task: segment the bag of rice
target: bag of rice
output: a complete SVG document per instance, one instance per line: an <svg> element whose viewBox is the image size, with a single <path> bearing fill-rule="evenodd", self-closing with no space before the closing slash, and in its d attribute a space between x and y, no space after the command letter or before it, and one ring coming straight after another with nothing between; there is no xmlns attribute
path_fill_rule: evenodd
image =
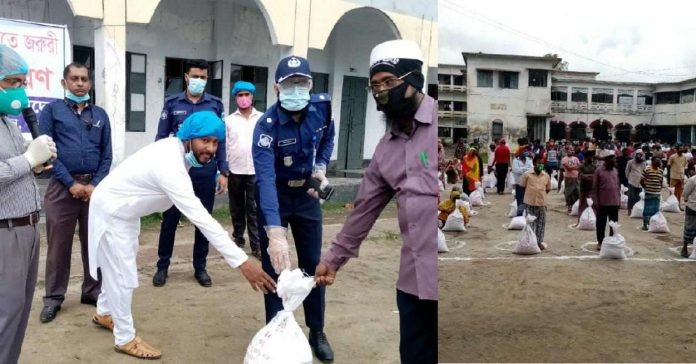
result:
<svg viewBox="0 0 696 364"><path fill-rule="evenodd" d="M579 200L572 205L571 209L570 216L578 216L579 212Z"/></svg>
<svg viewBox="0 0 696 364"><path fill-rule="evenodd" d="M535 234L530 225L530 223L536 220L536 217L532 215L526 215L525 224L523 231L519 235L518 240L513 251L516 254L529 255L541 253L541 249L538 245L537 238Z"/></svg>
<svg viewBox="0 0 696 364"><path fill-rule="evenodd" d="M559 191L558 192L559 194L563 194L565 189L565 180L561 182Z"/></svg>
<svg viewBox="0 0 696 364"><path fill-rule="evenodd" d="M664 215L660 212L658 212L650 218L649 224L648 231L654 233L668 233L670 232L668 224L666 219Z"/></svg>
<svg viewBox="0 0 696 364"><path fill-rule="evenodd" d="M508 230L521 230L525 227L526 223L526 220L524 214L523 216L519 216L513 217L507 227Z"/></svg>
<svg viewBox="0 0 696 364"><path fill-rule="evenodd" d="M635 203L631 211L630 217L633 218L641 218L641 220L643 216L644 202L644 196L646 195L642 191L639 195L640 199L639 201Z"/></svg>
<svg viewBox="0 0 696 364"><path fill-rule="evenodd" d="M613 229L614 235L607 237L605 237L600 250L599 257L605 259L625 259L626 255L624 251L625 243L625 238L619 233L618 229L620 226L617 222L609 221L608 225Z"/></svg>
<svg viewBox="0 0 696 364"><path fill-rule="evenodd" d="M509 204L510 208L510 209L507 215L507 217L513 218L517 216L517 202L514 200Z"/></svg>
<svg viewBox="0 0 696 364"><path fill-rule="evenodd" d="M469 196L469 201L472 207L478 206L482 206L484 205L483 200L483 195L480 190L476 189L478 190L473 191Z"/></svg>
<svg viewBox="0 0 696 364"><path fill-rule="evenodd" d="M680 211L679 202L676 197L674 193L675 189L674 187L670 187L669 190L670 194L666 201L661 204L661 206L660 210L664 212L671 212L678 213L682 211Z"/></svg>
<svg viewBox="0 0 696 364"><path fill-rule="evenodd" d="M278 312L275 317L254 336L247 349L243 364L273 364L277 363L308 364L313 363L313 355L307 339L295 319L293 312L299 307L315 285L314 277L305 276L299 268L292 270L285 270L279 275L276 291L283 302L283 310Z"/></svg>
<svg viewBox="0 0 696 364"><path fill-rule="evenodd" d="M555 170L553 170L551 176L551 190L556 190L558 189L558 185L557 174Z"/></svg>
<svg viewBox="0 0 696 364"><path fill-rule="evenodd" d="M444 231L448 231L459 232L466 231L464 220L463 216L458 208L455 208L454 212L449 215L442 229Z"/></svg>
<svg viewBox="0 0 696 364"><path fill-rule="evenodd" d="M442 253L449 252L449 251L444 233L439 229L438 230L438 253Z"/></svg>
<svg viewBox="0 0 696 364"><path fill-rule="evenodd" d="M592 199L588 198L587 201L587 207L582 213L580 217L579 222L577 225L577 229L582 230L596 230L596 216L592 208L593 203Z"/></svg>

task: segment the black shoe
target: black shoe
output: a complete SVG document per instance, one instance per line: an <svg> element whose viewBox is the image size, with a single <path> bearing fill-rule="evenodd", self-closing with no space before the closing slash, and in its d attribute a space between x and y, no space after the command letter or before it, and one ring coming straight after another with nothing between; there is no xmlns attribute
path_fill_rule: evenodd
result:
<svg viewBox="0 0 696 364"><path fill-rule="evenodd" d="M323 363L332 363L334 360L334 354L325 334L323 331L316 331L310 330L309 335L309 343L315 356Z"/></svg>
<svg viewBox="0 0 696 364"><path fill-rule="evenodd" d="M59 312L61 308L60 304L56 306L44 306L40 315L40 321L43 323L47 323L53 321L56 317L58 310Z"/></svg>
<svg viewBox="0 0 696 364"><path fill-rule="evenodd" d="M80 303L82 304L91 305L96 307L97 305L97 301L98 300L87 297L81 297Z"/></svg>
<svg viewBox="0 0 696 364"><path fill-rule="evenodd" d="M244 238L234 238L234 241L238 247L243 248L245 246L245 242Z"/></svg>
<svg viewBox="0 0 696 364"><path fill-rule="evenodd" d="M207 271L203 270L195 272L194 276L200 285L204 287L211 287L212 285L212 281L210 277L207 272Z"/></svg>
<svg viewBox="0 0 696 364"><path fill-rule="evenodd" d="M156 287L161 287L165 285L166 283L167 278L168 274L168 270L166 269L158 269L156 273L153 278L153 285Z"/></svg>
<svg viewBox="0 0 696 364"><path fill-rule="evenodd" d="M252 249L251 255L258 259L260 262L262 259L262 257L260 249Z"/></svg>

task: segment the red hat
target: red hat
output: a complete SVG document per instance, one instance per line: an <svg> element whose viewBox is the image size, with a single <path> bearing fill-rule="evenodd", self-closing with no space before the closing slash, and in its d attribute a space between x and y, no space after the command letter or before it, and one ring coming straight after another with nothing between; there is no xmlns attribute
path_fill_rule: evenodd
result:
<svg viewBox="0 0 696 364"><path fill-rule="evenodd" d="M506 143L506 139L504 138L500 138L499 143Z"/></svg>

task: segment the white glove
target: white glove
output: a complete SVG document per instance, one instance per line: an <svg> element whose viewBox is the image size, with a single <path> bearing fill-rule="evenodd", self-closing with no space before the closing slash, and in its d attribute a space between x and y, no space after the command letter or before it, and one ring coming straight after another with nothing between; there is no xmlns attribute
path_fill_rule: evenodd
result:
<svg viewBox="0 0 696 364"><path fill-rule="evenodd" d="M52 139L52 138L46 135L42 135L30 142L26 151L23 155L27 160L32 168L39 166L48 161L57 157L57 152L56 145Z"/></svg>
<svg viewBox="0 0 696 364"><path fill-rule="evenodd" d="M320 190L322 191L329 185L329 181L326 177L326 166L323 164L318 164L313 167L313 171L311 177L320 181ZM319 191L314 191L313 189L309 190L307 192L309 195L315 198L319 198Z"/></svg>
<svg viewBox="0 0 696 364"><path fill-rule="evenodd" d="M286 228L277 226L267 226L265 227L269 240L269 246L267 250L273 267L276 274L280 274L283 270L291 268L289 254L289 246L286 238L287 230Z"/></svg>

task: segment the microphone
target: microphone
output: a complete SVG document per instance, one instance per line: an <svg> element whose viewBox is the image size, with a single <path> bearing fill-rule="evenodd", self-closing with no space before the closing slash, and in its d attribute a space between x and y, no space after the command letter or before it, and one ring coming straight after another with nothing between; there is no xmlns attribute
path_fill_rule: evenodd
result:
<svg viewBox="0 0 696 364"><path fill-rule="evenodd" d="M40 135L39 128L37 119L36 114L32 107L27 107L22 110L22 115L29 129L32 139L37 139ZM43 164L44 168L51 166L51 162L50 161Z"/></svg>
<svg viewBox="0 0 696 364"><path fill-rule="evenodd" d="M22 115L28 127L32 137L32 139L36 139L40 134L36 114L32 107L27 107L22 110Z"/></svg>

